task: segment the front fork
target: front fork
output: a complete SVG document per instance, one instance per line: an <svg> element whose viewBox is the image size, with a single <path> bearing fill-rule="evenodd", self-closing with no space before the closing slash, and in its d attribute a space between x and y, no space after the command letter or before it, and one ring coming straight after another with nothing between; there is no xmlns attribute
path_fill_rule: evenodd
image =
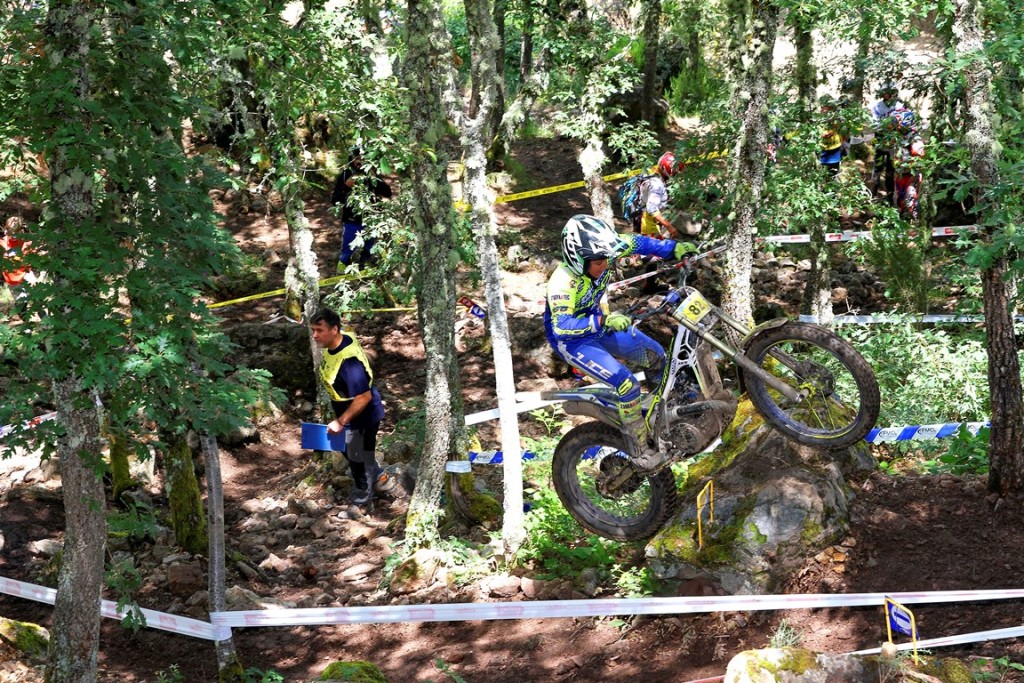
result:
<svg viewBox="0 0 1024 683"><path fill-rule="evenodd" d="M677 321L698 336L702 340L717 349L743 369L758 377L767 385L777 391L791 401L800 402L806 398L806 393L798 390L769 373L748 358L743 351L737 350L715 337L699 326L684 318ZM713 311L721 321L742 335L748 335L752 332L746 325L726 314L714 306ZM778 359L785 363L785 358Z"/></svg>

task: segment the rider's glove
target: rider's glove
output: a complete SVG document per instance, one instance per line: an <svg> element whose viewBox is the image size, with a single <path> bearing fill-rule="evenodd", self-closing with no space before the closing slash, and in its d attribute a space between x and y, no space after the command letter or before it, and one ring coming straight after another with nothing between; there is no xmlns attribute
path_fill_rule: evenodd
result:
<svg viewBox="0 0 1024 683"><path fill-rule="evenodd" d="M674 258L677 260L688 254L697 253L697 247L693 244L689 242L677 242L674 249Z"/></svg>
<svg viewBox="0 0 1024 683"><path fill-rule="evenodd" d="M629 328L632 324L631 318L621 313L613 312L606 317L604 324L604 329L611 331L623 331Z"/></svg>

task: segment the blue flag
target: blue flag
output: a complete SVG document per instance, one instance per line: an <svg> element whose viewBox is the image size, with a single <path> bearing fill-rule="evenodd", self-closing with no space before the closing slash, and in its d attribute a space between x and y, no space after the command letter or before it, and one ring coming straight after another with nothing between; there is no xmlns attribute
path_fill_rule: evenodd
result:
<svg viewBox="0 0 1024 683"><path fill-rule="evenodd" d="M886 607L888 614L889 623L892 630L907 636L916 637L911 616L906 610L894 602L886 601Z"/></svg>

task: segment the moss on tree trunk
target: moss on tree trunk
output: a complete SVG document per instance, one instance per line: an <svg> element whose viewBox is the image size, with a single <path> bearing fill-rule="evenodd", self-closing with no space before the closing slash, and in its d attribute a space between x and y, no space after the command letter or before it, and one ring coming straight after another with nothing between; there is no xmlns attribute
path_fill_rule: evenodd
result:
<svg viewBox="0 0 1024 683"><path fill-rule="evenodd" d="M184 435L165 435L164 440L167 445L164 463L167 493L171 512L171 522L178 545L188 552L195 554L205 554L208 546L207 524L198 482L195 475L193 456Z"/></svg>

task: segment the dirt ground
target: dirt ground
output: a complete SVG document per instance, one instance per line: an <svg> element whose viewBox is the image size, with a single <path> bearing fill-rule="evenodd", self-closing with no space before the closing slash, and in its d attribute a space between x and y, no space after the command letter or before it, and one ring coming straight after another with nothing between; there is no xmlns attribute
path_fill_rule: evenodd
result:
<svg viewBox="0 0 1024 683"><path fill-rule="evenodd" d="M835 654L877 646L886 636L880 607L635 618L623 626L605 618L235 629L234 641L245 666L276 670L289 682L316 679L330 661L364 659L376 663L393 683L440 683L457 679L437 669L435 660L443 660L466 683L519 683L523 681L589 681L671 683L720 676L735 652L765 646L782 619L802 635L802 646ZM1018 588L1024 585L1024 535L1020 528L1024 501L988 496L981 478L893 476L878 473L853 484L857 493L849 535L841 544L809 559L786 589L788 593L881 592ZM377 589L389 539L401 539L388 524L405 512L403 499L384 499L368 514L352 522L375 530L376 538L342 542L310 579L299 572L277 581L246 578L232 568L227 580L264 596L295 601L325 590L349 597L349 604L388 604L394 599ZM293 488L311 473L310 455L299 447L297 417L265 427L260 442L222 452L229 549L245 546L242 503ZM132 636L111 620L104 620L100 655L101 681L155 682L157 672L178 665L185 681L214 681L217 671L211 644L149 629ZM371 355L380 383L387 388L390 414L384 431L394 430L404 401L422 394L422 352L414 317L401 315L353 321ZM34 582L41 562L29 552L29 542L63 536L63 511L57 500L10 494L0 501L0 576ZM569 192L500 206L498 219L536 256L555 258L558 232L567 217L589 207L582 192ZM1021 625L1022 601L999 601L915 607L920 636L928 638ZM526 144L517 157L534 177L565 183L578 175L573 144L558 140L537 140ZM280 214L231 217L228 223L246 251L285 250L288 236ZM326 197L311 198L307 206L323 271L331 275L340 240L337 221L327 213ZM494 406L489 360L467 352L461 362L468 412ZM1024 642L1013 640L934 651L940 656L1024 658ZM0 595L0 616L50 625L51 607ZM226 319L268 320L278 314L278 299L221 310ZM526 300L542 296L543 272L512 275L505 285ZM39 670L17 669L0 641L0 681L42 681ZM437 593L435 601L460 602L491 599L477 586ZM155 587L140 594L141 606L167 611L175 598ZM707 587L693 583L669 584L666 594L693 595ZM343 509L312 492L326 517ZM345 572L360 563L376 567L364 575Z"/></svg>

